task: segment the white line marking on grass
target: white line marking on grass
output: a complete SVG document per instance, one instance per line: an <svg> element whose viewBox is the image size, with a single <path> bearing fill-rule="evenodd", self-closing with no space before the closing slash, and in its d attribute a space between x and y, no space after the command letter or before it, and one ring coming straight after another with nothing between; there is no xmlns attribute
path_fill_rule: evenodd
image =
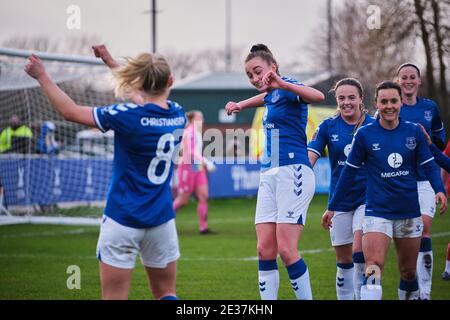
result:
<svg viewBox="0 0 450 320"><path fill-rule="evenodd" d="M18 233L14 234L2 235L0 237L1 239L10 238L20 238L39 237L50 236L71 235L76 235L86 233L92 230L90 230L83 228L79 228L77 229L58 231L46 231L40 232Z"/></svg>
<svg viewBox="0 0 450 320"><path fill-rule="evenodd" d="M436 238L441 237L450 236L450 232L442 232L440 233L432 234L432 238Z"/></svg>
<svg viewBox="0 0 450 320"><path fill-rule="evenodd" d="M91 255L83 256L77 256L50 254L46 254L44 253L40 254L16 253L10 254L0 253L0 258L15 259L54 259L58 260L67 259L81 259L86 260L84 259L91 260L96 259L96 258L95 254Z"/></svg>
<svg viewBox="0 0 450 320"><path fill-rule="evenodd" d="M328 248L326 249L315 249L300 251L299 253L300 255L311 254L318 254L320 253L334 251L334 249L332 248ZM248 261L253 261L258 260L258 257L256 256L252 257L242 258L238 258L237 260Z"/></svg>

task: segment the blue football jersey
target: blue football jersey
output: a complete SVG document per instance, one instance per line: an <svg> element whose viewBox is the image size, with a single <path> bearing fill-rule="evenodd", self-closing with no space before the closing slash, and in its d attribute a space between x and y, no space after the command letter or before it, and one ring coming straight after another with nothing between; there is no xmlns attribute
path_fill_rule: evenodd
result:
<svg viewBox="0 0 450 320"><path fill-rule="evenodd" d="M442 121L440 116L438 107L433 100L417 97L417 102L414 106L403 104L400 111L400 116L403 120L421 124L426 130L432 139L437 139L441 141L444 146L445 144L445 132ZM418 180L423 181L427 180L423 171L419 167L418 174Z"/></svg>
<svg viewBox="0 0 450 320"><path fill-rule="evenodd" d="M331 170L331 177L329 193L329 201L330 201L348 156L350 152L355 131L355 125L351 125L345 122L340 115L336 115L325 120L318 126L311 140L308 145L308 151L312 151L320 157L323 153L326 146L328 147L328 153ZM360 205L365 203L366 181L366 170L364 166L357 174L354 183L348 193L348 195L341 203L337 204L336 211L350 211L354 210ZM374 119L367 114L362 126L373 123Z"/></svg>
<svg viewBox="0 0 450 320"><path fill-rule="evenodd" d="M415 172L417 167L432 162L433 158L420 128L415 124L400 119L398 127L392 130L388 130L382 127L378 121L360 128L355 136L352 148L346 163L352 168L360 168L364 163L367 168L366 215L380 217L388 219L402 219L418 217L421 215L418 199L417 184Z"/></svg>
<svg viewBox="0 0 450 320"><path fill-rule="evenodd" d="M308 111L308 106L300 97L289 91L280 89L273 89L264 97L265 105L265 111L263 117L263 126L265 133L265 143L263 155L261 162L261 169L264 170L276 167L294 164L303 164L311 167L307 155L307 141L306 130ZM285 77L281 77L284 81L302 86L298 81Z"/></svg>
<svg viewBox="0 0 450 320"><path fill-rule="evenodd" d="M135 228L146 228L160 225L174 218L175 213L172 207L172 199L170 184L173 168L173 153L181 139L186 120L184 110L176 103L168 101L169 109L164 109L154 104L136 105L130 103L94 108L93 113L96 124L101 131L114 130L114 154L112 178L108 193L106 206L104 214L122 225Z"/></svg>

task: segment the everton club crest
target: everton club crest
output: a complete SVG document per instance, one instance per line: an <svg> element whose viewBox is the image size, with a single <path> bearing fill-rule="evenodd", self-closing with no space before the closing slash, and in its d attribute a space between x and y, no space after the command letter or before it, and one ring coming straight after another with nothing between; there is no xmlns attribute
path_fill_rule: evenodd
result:
<svg viewBox="0 0 450 320"><path fill-rule="evenodd" d="M405 144L408 149L413 150L416 148L416 141L415 137L407 137L406 140L406 144Z"/></svg>

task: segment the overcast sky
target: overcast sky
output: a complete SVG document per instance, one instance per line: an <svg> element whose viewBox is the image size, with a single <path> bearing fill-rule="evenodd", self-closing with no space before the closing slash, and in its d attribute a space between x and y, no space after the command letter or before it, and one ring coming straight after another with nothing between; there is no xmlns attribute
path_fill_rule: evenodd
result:
<svg viewBox="0 0 450 320"><path fill-rule="evenodd" d="M151 47L150 15L143 13L150 8L151 0L0 0L0 43L15 36L25 36L46 35L55 40L74 35L97 35L107 44L114 55L134 55L143 51L149 51ZM267 44L279 60L290 60L293 51L301 47L309 39L317 26L317 20L326 14L324 12L326 0L230 0L232 4L232 43L249 49L252 44L261 42ZM226 0L158 0L158 51L175 50L179 52L224 47L225 43L225 16ZM71 15L66 12L70 5L76 5L80 10L81 29L69 30L66 24Z"/></svg>

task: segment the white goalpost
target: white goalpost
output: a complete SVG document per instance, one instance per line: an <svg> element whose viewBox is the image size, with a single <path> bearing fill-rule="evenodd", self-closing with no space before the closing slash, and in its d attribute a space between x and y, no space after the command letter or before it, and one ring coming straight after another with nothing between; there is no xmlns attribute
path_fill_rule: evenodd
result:
<svg viewBox="0 0 450 320"><path fill-rule="evenodd" d="M0 217L0 224L30 223L49 224L99 225L112 171L113 145L113 133L102 134L99 130L66 121L54 110L34 79L30 78L23 70L27 58L33 53L43 59L48 71L57 84L73 99L79 104L94 106L109 105L118 102L114 96L112 88L111 73L98 58L78 57L6 48L0 48Z"/></svg>

